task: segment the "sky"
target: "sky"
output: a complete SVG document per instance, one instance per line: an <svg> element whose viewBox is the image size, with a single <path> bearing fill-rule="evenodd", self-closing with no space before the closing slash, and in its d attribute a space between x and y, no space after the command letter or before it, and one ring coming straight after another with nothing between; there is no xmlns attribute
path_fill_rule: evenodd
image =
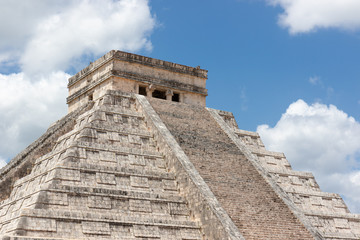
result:
<svg viewBox="0 0 360 240"><path fill-rule="evenodd" d="M0 168L45 132L49 125L66 114L67 79L96 59L113 49L126 51L195 67L199 65L209 71L207 85L208 90L207 107L234 112L240 129L258 132L268 150L283 152L295 170L312 172L323 191L340 193L352 212L360 214L360 13L360 0L195 0L148 0L31 0L0 0L0 136Z"/></svg>

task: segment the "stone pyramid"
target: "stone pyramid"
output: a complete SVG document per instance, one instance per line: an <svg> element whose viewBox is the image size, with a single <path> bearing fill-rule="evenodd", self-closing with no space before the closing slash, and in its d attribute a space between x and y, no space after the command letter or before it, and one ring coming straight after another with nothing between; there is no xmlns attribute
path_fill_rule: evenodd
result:
<svg viewBox="0 0 360 240"><path fill-rule="evenodd" d="M0 239L28 240L41 239L96 239L157 240L172 239L177 240L234 239L360 239L360 214L351 214L338 194L322 192L311 173L294 171L282 153L267 151L257 133L239 130L232 113L206 108L206 88L207 70L182 65L119 51L111 51L69 79L68 115L55 123L37 140L0 170Z"/></svg>

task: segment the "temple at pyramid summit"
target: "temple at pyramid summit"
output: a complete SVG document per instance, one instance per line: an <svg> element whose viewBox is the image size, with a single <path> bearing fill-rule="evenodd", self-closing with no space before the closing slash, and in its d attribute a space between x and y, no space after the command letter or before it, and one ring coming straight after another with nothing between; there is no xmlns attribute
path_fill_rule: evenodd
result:
<svg viewBox="0 0 360 240"><path fill-rule="evenodd" d="M206 107L207 87L207 71L198 67L192 67L124 52L112 50L69 79L68 114L50 126L47 131L0 170L0 240L69 239L176 240L184 240L303 239L360 239L360 214L351 214L339 194L322 192L312 174L293 170L283 153L267 151L257 133L239 129L232 113Z"/></svg>

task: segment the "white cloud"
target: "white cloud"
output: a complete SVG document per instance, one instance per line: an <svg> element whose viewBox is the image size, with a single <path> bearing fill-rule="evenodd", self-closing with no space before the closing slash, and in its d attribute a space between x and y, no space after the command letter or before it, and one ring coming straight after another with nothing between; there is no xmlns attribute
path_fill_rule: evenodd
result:
<svg viewBox="0 0 360 240"><path fill-rule="evenodd" d="M116 49L128 51L150 50L152 46L150 39L150 35L155 26L155 19L151 14L148 0L65 0L61 1L53 0L34 0L30 1L14 0L1 0L0 5L0 31L3 35L0 39L0 150L0 158L5 159L11 158L44 132L50 123L62 117L66 112L67 80L70 76L65 71L71 67L76 70L82 68L94 59L112 49ZM5 74L14 72L14 68L19 73Z"/></svg>
<svg viewBox="0 0 360 240"><path fill-rule="evenodd" d="M7 0L0 3L0 30L3 36L0 40L0 60L4 62L18 60L26 73L40 73L64 70L80 61L84 56L98 56L112 49L117 49L134 52L143 49L150 50L152 46L149 37L155 26L155 20L151 13L147 0L120 0L116 1L110 0L73 0L61 1L47 1L37 0L33 1Z"/></svg>
<svg viewBox="0 0 360 240"><path fill-rule="evenodd" d="M280 25L288 29L291 34L305 33L316 30L320 28L334 28L350 30L359 29L360 27L360 0L267 0L267 2L273 5L282 7L284 11L279 17L278 21Z"/></svg>
<svg viewBox="0 0 360 240"><path fill-rule="evenodd" d="M5 160L0 157L0 169L3 167L7 164Z"/></svg>
<svg viewBox="0 0 360 240"><path fill-rule="evenodd" d="M6 75L0 74L0 114L1 118L0 127L0 158L7 159L14 157L20 150L25 148L29 144L42 134L52 122L65 115L67 110L65 99L67 95L67 90L66 86L69 75L63 72L58 72L42 77L35 82L31 81L24 73Z"/></svg>
<svg viewBox="0 0 360 240"><path fill-rule="evenodd" d="M360 177L360 123L332 105L328 106L323 104L315 103L310 106L302 100L298 100L290 105L276 125L273 129L267 125L258 126L257 130L268 149L276 151L284 152L294 169L313 172L322 189L325 191L339 193L344 196L348 205L352 211L360 212L360 187L357 181Z"/></svg>

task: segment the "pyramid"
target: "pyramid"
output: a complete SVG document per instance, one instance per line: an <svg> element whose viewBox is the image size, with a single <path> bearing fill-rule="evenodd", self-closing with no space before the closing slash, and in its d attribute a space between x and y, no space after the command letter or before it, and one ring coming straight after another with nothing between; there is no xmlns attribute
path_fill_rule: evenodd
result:
<svg viewBox="0 0 360 240"><path fill-rule="evenodd" d="M232 113L206 107L206 90L207 70L200 69L119 51L112 50L69 79L68 114L50 127L45 134L9 162L0 172L0 239L28 240L43 239L94 239L157 240L172 239L176 240L245 239L360 239L360 215L350 213L339 194L322 192L311 173L294 171L283 154L266 150L258 134L239 129Z"/></svg>

